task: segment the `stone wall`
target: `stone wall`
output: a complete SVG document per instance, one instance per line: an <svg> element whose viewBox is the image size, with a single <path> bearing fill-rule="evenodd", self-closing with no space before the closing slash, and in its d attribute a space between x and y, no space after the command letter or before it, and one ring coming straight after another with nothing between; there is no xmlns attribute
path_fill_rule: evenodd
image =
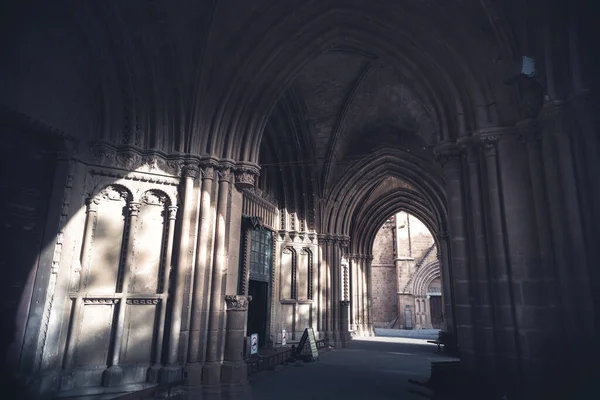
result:
<svg viewBox="0 0 600 400"><path fill-rule="evenodd" d="M416 328L431 328L430 313L428 305L427 288L433 280L439 281L439 267L436 262L437 252L432 234L424 223L417 218L405 212L399 212L382 226L374 241L372 273L373 285L373 322L375 327ZM408 314L413 321L405 321ZM409 315L405 310L410 310Z"/></svg>

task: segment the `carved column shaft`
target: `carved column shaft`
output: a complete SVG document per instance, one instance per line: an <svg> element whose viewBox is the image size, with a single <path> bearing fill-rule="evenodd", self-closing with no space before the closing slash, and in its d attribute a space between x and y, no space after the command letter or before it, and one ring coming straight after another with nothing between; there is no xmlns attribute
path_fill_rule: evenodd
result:
<svg viewBox="0 0 600 400"><path fill-rule="evenodd" d="M568 333L569 353L571 358L575 358L577 354L584 356L588 351L585 345L586 339L593 336L593 305L590 283L589 261L587 257L586 240L581 218L590 218L581 214L578 189L572 149L569 134L570 126L562 102L553 102L546 104L539 118L542 131L542 156L546 181L554 255L557 276L563 303L567 310L563 323L569 324L564 328Z"/></svg>
<svg viewBox="0 0 600 400"><path fill-rule="evenodd" d="M473 140L465 146L467 173L467 196L466 200L468 215L469 227L467 231L467 236L471 236L468 247L470 256L469 271L469 277L471 304L471 311L473 319L473 328L477 330L474 336L479 366L494 371L494 350L496 339L493 331L495 324L495 320L493 312L493 304L490 293L489 269L482 199L482 189L480 183L480 159L481 143L477 140Z"/></svg>
<svg viewBox="0 0 600 400"><path fill-rule="evenodd" d="M439 246L438 253L438 257L440 264L440 270L442 279L443 291L443 298L442 296L443 303L445 331L455 333L455 328L452 293L452 278L450 266L450 256L448 246L448 232L440 232L437 237Z"/></svg>
<svg viewBox="0 0 600 400"><path fill-rule="evenodd" d="M169 212L166 254L165 254L163 275L162 280L162 287L161 289L164 294L162 301L160 303L158 336L155 344L154 365L161 365L162 351L164 342L165 330L168 328L165 326L169 286L170 274L172 267L172 259L175 224L177 212L177 206L169 206Z"/></svg>
<svg viewBox="0 0 600 400"><path fill-rule="evenodd" d="M223 283L225 276L227 266L225 249L227 224L227 213L229 202L229 192L231 176L231 170L227 167L218 170L219 184L218 190L217 213L217 217L215 230L214 253L214 258L212 276L212 288L210 300L210 309L207 342L206 362L213 364L203 370L203 380L205 384L217 384L220 380L220 366L223 356L223 350L224 341L222 327L224 324L224 302Z"/></svg>
<svg viewBox="0 0 600 400"><path fill-rule="evenodd" d="M235 295L227 295L225 299L227 306L227 317L224 360L222 371L222 382L230 384L244 384L247 380L247 365L243 358L244 346L244 338L246 331L246 326L248 303L251 299L250 297Z"/></svg>
<svg viewBox="0 0 600 400"><path fill-rule="evenodd" d="M474 368L474 359L475 351L473 339L473 324L471 312L471 299L468 262L467 241L464 222L465 218L461 161L458 147L453 143L442 143L436 150L436 155L443 165L445 177L449 220L448 225L450 237L449 243L451 256L451 266L454 280L455 320L462 360L465 364L470 365Z"/></svg>
<svg viewBox="0 0 600 400"><path fill-rule="evenodd" d="M367 291L366 295L367 321L367 328L369 336L374 336L374 331L372 321L372 296L373 292L372 287L372 264L373 256L369 255L366 260L366 287Z"/></svg>
<svg viewBox="0 0 600 400"><path fill-rule="evenodd" d="M508 262L507 246L504 226L502 189L500 185L497 152L497 141L500 137L486 138L485 147L485 156L487 176L488 205L489 203L488 219L490 223L489 231L490 257L491 266L490 275L492 282L492 298L496 320L495 333L498 339L495 341L496 359L501 372L506 373L512 369L518 372L519 368L517 361L519 357L518 336L515 316L512 310L514 306L515 298L514 288L511 271Z"/></svg>
<svg viewBox="0 0 600 400"><path fill-rule="evenodd" d="M211 207L212 203L212 188L214 176L214 170L212 164L202 165L200 171L201 181L200 189L201 195L199 206L200 210L199 215L200 220L198 229L199 233L197 236L197 248L195 266L195 272L189 337L188 358L188 363L196 363L204 361L206 349L206 339L208 316L209 298L211 278L211 269L208 257L210 228L212 224L213 218Z"/></svg>
<svg viewBox="0 0 600 400"><path fill-rule="evenodd" d="M171 300L171 323L169 329L168 365L174 366L178 364L179 343L182 318L184 289L186 268L190 247L189 235L190 237L191 214L193 211L193 199L194 179L196 178L198 170L196 166L190 165L186 165L184 172L184 190L180 238L178 238L179 243L178 260L176 269L172 281L173 288L171 290L172 295ZM168 377L168 380L177 379L177 376Z"/></svg>
<svg viewBox="0 0 600 400"><path fill-rule="evenodd" d="M93 199L88 199L86 203L87 205L85 227L82 243L82 249L80 257L80 263L81 267L79 275L79 279L76 283L77 290L83 287L84 281L89 265L90 253L92 244L94 227L96 222L99 200L95 198ZM65 371L72 367L74 360L74 356L76 348L75 340L79 335L79 325L78 318L81 313L83 305L83 297L77 296L73 307L74 311L70 321L69 335L67 339L65 350L65 356L63 364Z"/></svg>
<svg viewBox="0 0 600 400"><path fill-rule="evenodd" d="M129 231L126 250L126 256L121 286L121 292L125 298L129 292L131 276L134 266L134 244L140 205L139 203L130 203L129 208ZM115 332L112 360L112 366L120 365L119 363L124 326L126 301L123 300L119 302L117 324Z"/></svg>

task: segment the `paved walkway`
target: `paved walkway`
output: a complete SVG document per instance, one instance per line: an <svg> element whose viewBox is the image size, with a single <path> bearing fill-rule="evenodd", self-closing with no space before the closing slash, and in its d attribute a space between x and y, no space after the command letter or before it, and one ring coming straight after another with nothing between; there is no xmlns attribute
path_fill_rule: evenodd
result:
<svg viewBox="0 0 600 400"><path fill-rule="evenodd" d="M283 366L278 370L261 372L251 378L250 394L244 399L249 400L297 400L342 399L346 400L361 399L378 400L421 399L423 398L408 392L409 386L408 379L426 380L430 374L430 362L453 359L436 353L436 346L421 339L387 337L355 338L346 349L335 350L322 354L318 362L302 364L298 367L294 365Z"/></svg>

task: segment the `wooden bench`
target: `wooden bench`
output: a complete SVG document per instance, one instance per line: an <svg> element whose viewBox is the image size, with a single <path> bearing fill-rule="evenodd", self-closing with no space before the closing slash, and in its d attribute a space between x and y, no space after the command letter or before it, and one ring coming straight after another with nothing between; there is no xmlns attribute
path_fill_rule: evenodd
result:
<svg viewBox="0 0 600 400"><path fill-rule="evenodd" d="M441 346L451 346L452 342L451 334L448 332L440 331L436 340L429 340L426 342L431 343L438 345L437 346L437 352L441 352L440 351Z"/></svg>

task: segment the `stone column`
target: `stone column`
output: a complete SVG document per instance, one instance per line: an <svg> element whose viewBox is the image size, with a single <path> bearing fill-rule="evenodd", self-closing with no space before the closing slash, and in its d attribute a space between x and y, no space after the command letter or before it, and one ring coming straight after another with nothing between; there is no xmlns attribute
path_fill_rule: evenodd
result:
<svg viewBox="0 0 600 400"><path fill-rule="evenodd" d="M227 215L230 183L232 175L230 166L223 166L218 169L219 181L217 211L217 216L214 247L214 259L212 277L212 288L210 300L210 310L207 336L207 350L205 364L202 373L203 385L212 386L219 384L221 376L221 364L223 357L222 323L224 318L224 297L223 290L224 272L227 268L226 261L225 246L227 222Z"/></svg>
<svg viewBox="0 0 600 400"><path fill-rule="evenodd" d="M183 306L183 300L187 259L189 251L189 238L191 213L193 212L193 197L194 181L198 175L198 166L191 164L186 164L183 171L184 185L184 190L181 227L179 242L179 247L177 265L172 281L170 290L171 310L171 322L169 328L169 342L167 356L167 364L163 369L160 378L162 382L172 382L181 379L181 365L179 365L179 348Z"/></svg>
<svg viewBox="0 0 600 400"><path fill-rule="evenodd" d="M494 335L494 328L496 323L493 311L493 304L490 293L489 268L489 256L487 247L482 192L480 171L481 151L480 137L472 137L460 142L466 157L466 171L468 175L466 182L467 194L466 199L467 213L469 224L467 232L472 233L468 245L470 257L469 272L471 303L475 344L479 368L490 373L490 378L494 375L496 339Z"/></svg>
<svg viewBox="0 0 600 400"><path fill-rule="evenodd" d="M341 348L345 348L350 340L350 334L347 329L349 322L349 308L350 302L346 300L342 300L339 304L340 304L340 315L341 331L340 335L341 343Z"/></svg>
<svg viewBox="0 0 600 400"><path fill-rule="evenodd" d="M78 291L83 287L83 281L89 267L89 260L93 237L94 228L96 221L99 202L98 198L86 199L86 206L87 204L85 227L82 243L82 248L80 258L81 271L79 278L75 285ZM80 325L77 318L81 313L83 305L83 296L76 296L74 307L69 327L70 333L67 338L67 342L65 348L65 356L63 365L63 369L67 371L73 366L76 344L75 342L79 335L79 329Z"/></svg>
<svg viewBox="0 0 600 400"><path fill-rule="evenodd" d="M245 343L244 340L246 329L248 302L251 301L251 297L239 295L227 295L225 299L227 306L227 318L225 342L224 360L221 371L221 382L225 385L230 387L235 386L243 386L247 384L247 365L243 358L244 347Z"/></svg>
<svg viewBox="0 0 600 400"><path fill-rule="evenodd" d="M454 319L452 292L452 283L450 257L448 246L448 241L449 237L447 231L441 231L437 233L438 245L438 259L440 264L440 268L442 284L442 295L444 314L444 331L456 334L456 329Z"/></svg>
<svg viewBox="0 0 600 400"><path fill-rule="evenodd" d="M317 300L318 306L318 330L321 335L325 334L326 330L326 308L325 304L326 300L325 291L326 276L325 275L325 250L324 252L325 242L324 235L318 235L318 258L317 262L318 272Z"/></svg>
<svg viewBox="0 0 600 400"><path fill-rule="evenodd" d="M561 382L569 382L569 386L578 386L584 376L589 376L589 368L596 369L593 365L582 362L590 358L590 343L595 335L593 297L591 290L591 284L593 277L590 273L590 262L585 244L589 240L584 233L583 218L588 219L592 216L581 211L580 204L582 193L579 189L570 133L575 129L561 101L553 101L545 104L538 120L542 134L542 154L548 203L557 281L562 303L565 310L559 321L559 329L568 336L555 344L562 353L555 356L557 366L553 372L547 372L553 377L540 379L554 383L550 387L556 387L559 376Z"/></svg>
<svg viewBox="0 0 600 400"><path fill-rule="evenodd" d="M200 172L202 181L201 188L199 233L197 243L196 262L191 317L188 353L188 379L191 385L201 385L202 363L206 357L206 350L212 273L210 252L212 242L210 232L214 219L212 192L214 176L214 162L206 162L200 165Z"/></svg>
<svg viewBox="0 0 600 400"><path fill-rule="evenodd" d="M341 267L340 246L341 242L339 237L335 236L332 241L331 252L331 262L332 266L331 270L332 276L331 280L332 284L332 326L334 346L341 347L341 325L340 312L341 290Z"/></svg>
<svg viewBox="0 0 600 400"><path fill-rule="evenodd" d="M458 341L461 353L461 363L469 369L476 370L475 359L475 349L473 335L473 324L471 310L471 299L467 244L467 239L465 229L465 203L463 186L461 157L459 148L454 142L443 142L435 148L436 156L444 168L448 209L448 224L450 239L451 268L453 277L453 291L455 303L454 315L456 326Z"/></svg>
<svg viewBox="0 0 600 400"><path fill-rule="evenodd" d="M365 275L365 271L364 267L365 263L365 256L362 254L358 254L357 257L358 266L359 274L359 304L360 336L366 336L366 316L365 312L366 308L365 306L366 302L366 294Z"/></svg>
<svg viewBox="0 0 600 400"><path fill-rule="evenodd" d="M125 262L120 291L122 298L115 304L117 316L116 320L117 322L114 328L114 333L111 360L111 366L104 372L103 379L104 386L116 386L122 384L123 371L119 364L120 359L125 318L126 300L129 290L131 273L134 267L134 244L140 205L140 203L131 202L128 209L129 211L128 232L127 240Z"/></svg>
<svg viewBox="0 0 600 400"><path fill-rule="evenodd" d="M326 280L325 283L325 292L326 326L326 333L327 337L333 344L335 340L333 336L333 328L332 301L333 290L331 257L332 249L332 238L328 235L325 240L324 254L325 270L326 270L325 275Z"/></svg>
<svg viewBox="0 0 600 400"><path fill-rule="evenodd" d="M366 284L367 294L366 298L367 302L366 309L367 307L367 336L375 336L375 334L372 322L372 271L371 266L373 259L373 255L368 255L366 259Z"/></svg>
<svg viewBox="0 0 600 400"><path fill-rule="evenodd" d="M164 340L166 328L166 317L169 286L172 259L174 236L175 224L178 206L170 206L168 210L168 220L167 243L165 251L165 255L162 280L162 292L163 296L159 304L159 311L157 337L155 343L153 366L149 369L148 378L149 382L158 383L160 376L160 371L162 367L162 359Z"/></svg>

